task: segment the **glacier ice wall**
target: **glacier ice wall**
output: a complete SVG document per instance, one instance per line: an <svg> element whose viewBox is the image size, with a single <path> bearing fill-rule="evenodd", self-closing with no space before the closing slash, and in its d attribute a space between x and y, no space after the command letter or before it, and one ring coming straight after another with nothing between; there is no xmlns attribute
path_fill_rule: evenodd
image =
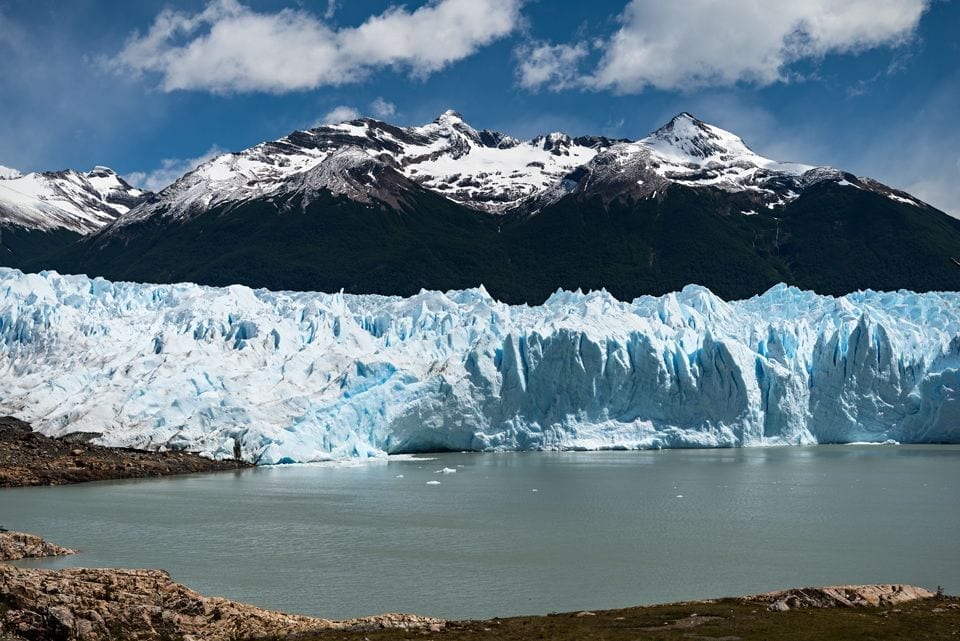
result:
<svg viewBox="0 0 960 641"><path fill-rule="evenodd" d="M542 307L510 306L494 301L483 289L394 297L259 291L240 286L213 288L191 285L139 285L46 272L38 275L0 268L0 411L28 420L44 433L101 432L100 443L151 448L189 448L217 458L231 456L236 437L246 458L266 464L430 450L574 449L743 446L865 441L960 442L960 293L862 292L836 299L780 285L747 301L725 302L702 287L690 286L678 293L620 302L605 292L557 292Z"/></svg>

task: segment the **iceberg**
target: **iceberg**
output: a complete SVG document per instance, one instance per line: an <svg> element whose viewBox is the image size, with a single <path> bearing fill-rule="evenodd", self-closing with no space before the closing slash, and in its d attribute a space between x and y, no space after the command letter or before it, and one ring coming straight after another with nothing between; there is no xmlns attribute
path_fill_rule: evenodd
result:
<svg viewBox="0 0 960 641"><path fill-rule="evenodd" d="M0 267L0 411L28 421L48 436L95 431L98 444L156 449L190 449L218 459L232 457L237 442L244 459L263 464L375 457L429 451L730 447L853 442L960 443L960 293L860 292L834 298L779 285L749 300L726 302L698 285L662 296L619 301L607 292L556 291L542 306L510 306L494 300L483 288L401 297L253 290L240 286L213 288L191 284L145 285L45 272L31 275Z"/></svg>

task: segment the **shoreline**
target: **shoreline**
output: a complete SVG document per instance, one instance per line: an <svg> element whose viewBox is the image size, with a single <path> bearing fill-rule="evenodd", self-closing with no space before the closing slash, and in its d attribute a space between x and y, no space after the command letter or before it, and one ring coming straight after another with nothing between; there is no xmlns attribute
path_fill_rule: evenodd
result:
<svg viewBox="0 0 960 641"><path fill-rule="evenodd" d="M61 438L52 438L34 431L28 423L8 416L0 418L0 488L64 485L96 481L160 477L184 474L218 472L252 468L253 464L242 461L216 461L191 452L166 451L162 452L94 445L89 442L94 435L78 433Z"/></svg>
<svg viewBox="0 0 960 641"><path fill-rule="evenodd" d="M143 570L75 568L56 570L22 568L0 561L0 641L23 641L54 638L66 641L116 641L123 639L142 641L231 641L260 638L312 640L395 641L425 634L430 638L515 640L533 638L564 640L600 639L631 641L644 638L663 639L719 639L749 641L756 639L888 638L939 639L960 635L960 598L904 584L854 585L794 589L754 595L603 610L472 620L450 620L396 613L339 621L268 610L218 597L206 597L175 581L164 570ZM4 540L30 541L37 556L73 552L24 533L0 532L0 551L5 550Z"/></svg>

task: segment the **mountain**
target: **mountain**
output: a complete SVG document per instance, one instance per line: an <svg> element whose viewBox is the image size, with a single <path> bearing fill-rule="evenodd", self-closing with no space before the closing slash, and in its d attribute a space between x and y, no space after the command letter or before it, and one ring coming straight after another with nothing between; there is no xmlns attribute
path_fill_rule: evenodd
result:
<svg viewBox="0 0 960 641"><path fill-rule="evenodd" d="M36 257L72 243L81 237L99 230L141 202L147 193L132 187L109 168L98 166L86 174L71 170L21 175L18 171L0 166L0 258L9 261L18 258Z"/></svg>
<svg viewBox="0 0 960 641"><path fill-rule="evenodd" d="M774 161L756 154L737 136L682 112L648 137L635 141L554 133L524 142L501 133L475 129L450 110L425 126L403 128L367 118L304 131L210 160L92 234L50 256L11 264L28 269L52 268L129 280L164 282L187 280L210 285L241 283L258 287L409 295L425 289L464 289L484 284L494 297L511 302L541 303L557 288L607 289L622 299L673 291L695 281L726 298L750 297L780 281L832 295L863 289L960 290L960 270L949 259L960 255L960 222L906 193L833 168Z"/></svg>
<svg viewBox="0 0 960 641"><path fill-rule="evenodd" d="M218 458L232 458L236 438L247 460L274 463L444 450L506 450L748 446L853 442L960 443L960 293L860 292L835 299L781 285L746 301L726 302L704 288L691 285L676 293L621 302L606 292L556 292L541 306L511 306L495 301L484 289L421 293L409 298L204 287L191 284L147 285L0 269L0 414L15 414L53 437L77 431L101 433L99 444L194 450Z"/></svg>

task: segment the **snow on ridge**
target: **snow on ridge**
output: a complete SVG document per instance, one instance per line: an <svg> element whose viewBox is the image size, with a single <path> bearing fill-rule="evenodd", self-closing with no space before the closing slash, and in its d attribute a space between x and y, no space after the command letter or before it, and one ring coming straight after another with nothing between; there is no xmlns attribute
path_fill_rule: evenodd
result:
<svg viewBox="0 0 960 641"><path fill-rule="evenodd" d="M626 193L638 197L653 194L672 183L693 187L711 187L731 191L747 191L756 196L760 205L782 205L799 196L804 187L825 180L841 180L845 174L834 169L772 160L754 153L738 136L683 113L647 137L634 142L586 136L575 139L559 131L524 142L502 133L472 128L456 111L448 110L426 126L399 127L377 120L365 118L294 132L276 141L262 143L243 151L224 154L208 161L161 192L159 198L122 217L111 230L158 215L184 220L210 207L273 195L297 187L305 173L312 172L329 157L345 148L361 149L377 162L383 162L417 184L462 205L491 213L503 213L526 204L535 210L577 189L578 181L606 186L601 190L609 195L611 183L619 195ZM350 179L329 174L329 190L364 202L377 195L375 189L365 191L342 187ZM890 188L861 182L867 188L887 194Z"/></svg>
<svg viewBox="0 0 960 641"><path fill-rule="evenodd" d="M16 169L0 165L0 180L12 179L13 178L18 178L22 175L21 172Z"/></svg>
<svg viewBox="0 0 960 641"><path fill-rule="evenodd" d="M0 269L0 411L24 418L51 436L76 431L103 432L100 443L155 448L190 448L215 457L231 457L236 437L247 459L265 463L375 457L410 451L752 446L833 442L960 442L960 293L862 292L835 298L780 285L750 300L725 302L701 286L624 303L605 292L557 292L541 306L509 306L496 301L483 289L422 293L408 298L203 287L190 284L148 285Z"/></svg>
<svg viewBox="0 0 960 641"><path fill-rule="evenodd" d="M124 181L112 170L106 167L98 166L86 174L72 170L11 176L0 181L0 221L39 230L65 229L85 234L98 230L126 212L141 199L145 192L132 187Z"/></svg>

